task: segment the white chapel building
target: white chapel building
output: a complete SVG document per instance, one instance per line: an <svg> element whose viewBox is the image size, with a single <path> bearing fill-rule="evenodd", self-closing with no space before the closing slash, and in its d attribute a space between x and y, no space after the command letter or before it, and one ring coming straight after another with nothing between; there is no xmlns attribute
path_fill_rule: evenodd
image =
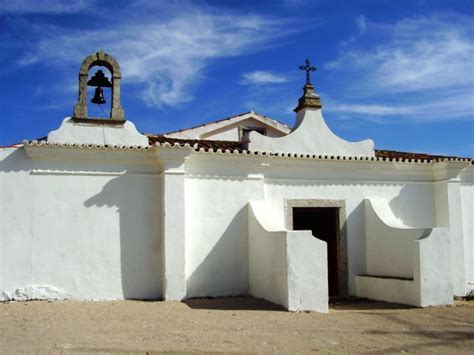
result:
<svg viewBox="0 0 474 355"><path fill-rule="evenodd" d="M374 149L374 141L349 142L335 135L324 121L321 101L309 79L310 63L305 66L308 75L302 96L296 104L294 126L290 127L253 111L203 125L166 134L141 134L127 118L120 100L121 71L117 61L105 52L96 52L84 60L79 71L79 95L72 117L68 117L43 140L29 140L0 150L0 300L57 299L97 300L126 299L183 300L187 298L250 295L278 304L291 311L309 310L327 313L329 297L355 296L422 307L451 304L454 296L465 296L474 290L474 167L472 159L409 153ZM111 90L110 118L89 118L87 87L95 88L92 103L104 104L103 90Z"/></svg>

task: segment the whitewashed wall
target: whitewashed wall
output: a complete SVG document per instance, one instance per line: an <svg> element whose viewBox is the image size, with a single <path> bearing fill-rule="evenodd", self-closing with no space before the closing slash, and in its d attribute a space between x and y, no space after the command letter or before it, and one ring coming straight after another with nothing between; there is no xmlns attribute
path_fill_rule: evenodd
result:
<svg viewBox="0 0 474 355"><path fill-rule="evenodd" d="M457 219L457 239L451 238L451 244L462 241L462 245L452 250L454 260L453 278L458 287L456 292L463 294L472 289L473 269L472 167L460 167L466 172L452 194L443 181L434 184L433 165L383 162L340 161L210 153L182 152L184 182L183 201L174 206L170 199L166 212L161 210L163 194L160 173L177 149L167 147L168 155L159 156L162 148L151 151L124 152L112 149L90 149L50 147L31 152L34 161L27 157L24 149L3 149L0 172L1 246L0 294L31 285L51 285L78 299L157 298L162 296L162 274L161 215L183 215L179 206L185 205L183 221L185 235L183 239L185 284L183 288L186 297L237 295L249 292L247 202L253 200L265 200L269 206L268 214L283 228L285 223L284 204L286 199L328 199L345 200L348 250L349 292L354 295L356 275L378 271L368 260L368 256L378 252L366 246L363 200L375 197L385 199L398 220L404 224L430 227L443 226ZM451 199L462 208L445 209Z"/></svg>
<svg viewBox="0 0 474 355"><path fill-rule="evenodd" d="M440 228L414 227L408 226L396 218L386 200L378 198L364 200L365 204L367 263L367 275L360 275L356 277L356 296L423 307L427 306L453 304L453 286L451 268L451 257L449 231L445 226Z"/></svg>
<svg viewBox="0 0 474 355"><path fill-rule="evenodd" d="M262 191L260 179L247 179L243 177L231 177L223 178L208 176L194 176L186 178L186 259L187 297L233 295L239 295L248 293L248 236L247 227L248 223L247 208L248 201L259 197Z"/></svg>
<svg viewBox="0 0 474 355"><path fill-rule="evenodd" d="M217 281L211 289L221 295L231 295L236 293L235 284L244 285L245 278L240 272L247 257L244 252L243 230L235 226L236 219L246 224L240 214L246 199L263 199L267 201L268 211L275 223L284 229L285 221L284 205L286 199L345 200L346 204L349 277L349 293L355 294L355 275L371 273L388 276L413 277L413 262L407 268L403 258L413 260L413 256L406 253L400 240L393 240L398 251L394 258L401 264L394 273L384 269L386 264L376 264L382 254L377 243L367 246L363 199L380 198L386 201L395 219L401 224L423 228L444 227L443 223L438 222L438 211L442 208L437 205L431 164L412 164L387 162L367 163L344 161L330 162L299 159L276 159L257 157L237 157L218 154L195 153L187 163L187 172L191 177L187 181L187 211L186 254L186 270L188 281L188 296L205 295L208 284L196 293L196 283L190 278L201 266L207 264L206 256L209 251L221 251L221 257L213 256L214 261L206 266L207 274ZM228 226L236 238L242 238L238 244L223 243ZM218 264L231 265L238 268L233 271L221 273ZM383 249L391 250L390 245L382 245ZM225 271L232 270L231 266L224 266ZM235 278L236 283L229 281L229 277Z"/></svg>
<svg viewBox="0 0 474 355"><path fill-rule="evenodd" d="M474 291L474 184L471 182L473 177L466 177L467 181L460 186L462 199L462 212L463 230L464 240L465 238L464 251L465 275L466 285L465 294L467 294Z"/></svg>
<svg viewBox="0 0 474 355"><path fill-rule="evenodd" d="M431 188L422 184L408 185L378 182L368 183L351 183L347 181L325 181L311 180L296 181L277 179L268 179L264 189L266 198L278 214L278 218L284 219L284 199L346 200L346 221L348 258L349 288L350 295L355 293L355 275L368 273L370 267L370 272L377 272L367 262L367 253L378 253L374 248L366 249L364 213L363 199L378 196L389 201L397 201L402 205L410 205L410 209L398 210L404 219L414 219L414 216L409 216L410 213L414 214L426 224L433 223L434 205L429 203ZM405 194L401 191L411 191Z"/></svg>
<svg viewBox="0 0 474 355"><path fill-rule="evenodd" d="M121 153L117 152L112 159L97 160L91 159L64 159L59 158L31 161L22 149L0 150L3 155L0 172L1 180L1 246L0 291L10 294L17 289L23 289L28 286L54 286L65 296L80 299L161 298L160 233L160 189L159 176L151 169L134 164L120 162Z"/></svg>
<svg viewBox="0 0 474 355"><path fill-rule="evenodd" d="M269 207L264 200L251 202L248 207L249 225L249 293L255 297L262 298L281 305L291 311L316 311L324 313L328 313L328 290L327 245L324 241L314 238L310 231L294 231L282 229L269 213Z"/></svg>
<svg viewBox="0 0 474 355"><path fill-rule="evenodd" d="M29 173L32 167L32 162L27 157L23 149L10 148L12 149L0 149L0 274L0 298L3 291L13 291L17 288L30 285L32 277L32 237L31 232L33 220L34 208L33 202L34 188Z"/></svg>
<svg viewBox="0 0 474 355"><path fill-rule="evenodd" d="M446 163L439 163L434 166L435 178L438 180L435 185L435 192L437 211L437 215L440 225L447 226L449 229L451 244L451 254L454 294L458 296L465 296L474 289L473 245L474 241L474 211L473 207L474 187L474 166L463 167L458 163L451 163L447 166Z"/></svg>
<svg viewBox="0 0 474 355"><path fill-rule="evenodd" d="M415 271L414 267L415 253L415 241L423 236L424 228L410 228L405 224L398 220L384 199L377 198L372 200L365 200L366 238L365 237L367 254L366 257L367 270L367 274L373 276L414 279Z"/></svg>
<svg viewBox="0 0 474 355"><path fill-rule="evenodd" d="M266 203L259 201L255 201L248 206L249 230L249 293L256 297L265 299L276 304L281 305L287 309L290 307L290 294L288 276L288 247L287 242L288 232L277 228L271 228L272 219L262 210L267 208ZM271 226L266 226L267 222Z"/></svg>

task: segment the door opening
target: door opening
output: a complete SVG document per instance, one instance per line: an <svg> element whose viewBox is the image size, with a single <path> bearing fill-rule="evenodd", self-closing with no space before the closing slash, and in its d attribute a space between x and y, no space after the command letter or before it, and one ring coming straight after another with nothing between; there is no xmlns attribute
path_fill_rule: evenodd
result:
<svg viewBox="0 0 474 355"><path fill-rule="evenodd" d="M293 230L311 230L314 237L327 242L328 281L329 297L341 296L341 291L339 286L338 253L339 219L339 208L333 207L293 207Z"/></svg>

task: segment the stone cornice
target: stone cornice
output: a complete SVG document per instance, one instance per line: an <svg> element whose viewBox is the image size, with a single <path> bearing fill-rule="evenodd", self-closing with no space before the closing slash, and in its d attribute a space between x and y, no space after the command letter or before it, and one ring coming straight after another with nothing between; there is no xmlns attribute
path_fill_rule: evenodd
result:
<svg viewBox="0 0 474 355"><path fill-rule="evenodd" d="M55 143L49 143L45 141L24 141L23 146L29 158L33 160L86 160L118 162L124 162L136 164L150 163L156 159L153 152L154 148L150 146L146 147L136 146L108 146L89 144L77 144Z"/></svg>
<svg viewBox="0 0 474 355"><path fill-rule="evenodd" d="M393 164L422 165L436 165L435 169L443 168L441 163L448 164L453 168L464 168L469 166L473 166L471 160L466 158L446 158L437 160L392 158L372 157L325 155L308 154L286 153L279 153L260 151L208 149L200 148L200 149L187 143L183 145L178 143L171 144L166 142L164 143L155 143L154 145L145 147L137 146L122 146L116 145L112 146L88 144L81 144L51 143L44 141L23 141L23 146L32 153L34 148L47 149L52 152L59 149L64 150L112 151L132 151L142 153L152 151L163 148L168 149L185 151L194 156L199 156L214 160L216 155L223 157L233 157L237 159L243 157L269 157L277 159L288 160L325 161L361 163ZM165 157L166 154L159 154L159 156Z"/></svg>

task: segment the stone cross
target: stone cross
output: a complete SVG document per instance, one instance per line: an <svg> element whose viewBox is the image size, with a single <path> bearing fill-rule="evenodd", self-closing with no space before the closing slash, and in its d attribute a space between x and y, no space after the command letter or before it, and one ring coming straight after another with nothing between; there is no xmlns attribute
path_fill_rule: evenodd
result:
<svg viewBox="0 0 474 355"><path fill-rule="evenodd" d="M310 73L311 71L315 71L318 69L315 67L310 65L310 60L306 58L305 65L303 65L299 66L299 69L302 70L306 71L306 83L307 85L311 85L310 77Z"/></svg>

